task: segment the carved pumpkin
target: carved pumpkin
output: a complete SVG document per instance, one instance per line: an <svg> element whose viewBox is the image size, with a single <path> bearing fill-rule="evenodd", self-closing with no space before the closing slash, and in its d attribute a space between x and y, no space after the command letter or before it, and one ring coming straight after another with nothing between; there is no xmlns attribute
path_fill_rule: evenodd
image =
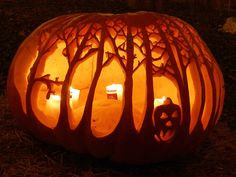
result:
<svg viewBox="0 0 236 177"><path fill-rule="evenodd" d="M10 68L8 80L8 92L10 105L19 122L36 136L45 141L58 144L68 149L81 153L89 153L97 157L108 158L120 162L137 164L142 163L157 162L190 151L214 125L217 121L222 110L224 95L224 84L221 71L210 51L194 29L188 24L177 18L161 14L145 12L117 14L100 14L96 13L67 15L55 18L41 25L25 40L18 50Z"/></svg>
<svg viewBox="0 0 236 177"><path fill-rule="evenodd" d="M154 110L154 115L156 131L155 137L156 137L158 141L162 141L166 142L171 141L176 135L176 131L177 133L180 125L180 122L181 114L180 107L177 105L173 104L170 98L166 98L166 99L163 104L163 105L156 107L155 112Z"/></svg>

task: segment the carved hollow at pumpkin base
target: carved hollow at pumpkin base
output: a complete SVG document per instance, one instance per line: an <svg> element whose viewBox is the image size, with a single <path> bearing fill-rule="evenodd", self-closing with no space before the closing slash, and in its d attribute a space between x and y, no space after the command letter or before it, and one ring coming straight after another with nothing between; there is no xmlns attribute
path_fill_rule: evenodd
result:
<svg viewBox="0 0 236 177"><path fill-rule="evenodd" d="M136 12L138 13L116 14L85 13L61 16L44 23L35 30L22 44L19 48L10 67L8 79L8 96L10 105L19 122L36 136L45 141L58 144L73 151L81 153L89 153L97 157L106 158L125 163L138 164L156 162L186 153L192 149L216 123L222 111L224 96L224 83L221 71L213 56L193 27L178 18L162 14L147 12Z"/></svg>

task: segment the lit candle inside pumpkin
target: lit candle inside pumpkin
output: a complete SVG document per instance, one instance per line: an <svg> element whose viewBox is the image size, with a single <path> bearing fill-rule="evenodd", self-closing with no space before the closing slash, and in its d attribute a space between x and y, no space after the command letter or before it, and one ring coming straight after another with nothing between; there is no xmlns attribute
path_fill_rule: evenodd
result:
<svg viewBox="0 0 236 177"><path fill-rule="evenodd" d="M80 92L80 90L72 88L71 86L70 88L70 105L74 107L76 104L77 103L78 103Z"/></svg>
<svg viewBox="0 0 236 177"><path fill-rule="evenodd" d="M49 100L48 98L47 103L50 107L55 108L59 108L60 106L61 97L59 95L55 95L51 94ZM80 93L80 90L76 89L75 89L72 87L70 87L70 105L73 106L78 102Z"/></svg>
<svg viewBox="0 0 236 177"><path fill-rule="evenodd" d="M165 99L166 101L166 96L161 97L163 98L155 98L154 101L154 108L156 108L156 107L161 105L164 104Z"/></svg>
<svg viewBox="0 0 236 177"><path fill-rule="evenodd" d="M58 109L60 105L60 103L61 97L59 95L55 95L51 94L49 99L47 101L47 106L48 104L51 108L55 108Z"/></svg>
<svg viewBox="0 0 236 177"><path fill-rule="evenodd" d="M107 98L110 99L121 100L122 98L123 92L123 88L122 84L114 84L106 86L106 88Z"/></svg>

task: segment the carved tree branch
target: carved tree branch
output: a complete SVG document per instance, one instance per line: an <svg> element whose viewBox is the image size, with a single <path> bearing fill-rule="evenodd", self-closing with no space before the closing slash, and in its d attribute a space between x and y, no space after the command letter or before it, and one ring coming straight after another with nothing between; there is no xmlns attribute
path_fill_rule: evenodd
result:
<svg viewBox="0 0 236 177"><path fill-rule="evenodd" d="M45 83L48 89L48 91L46 95L46 99L49 99L51 94L55 94L55 91L52 90L52 86L53 84L58 85L63 85L63 81L58 81L57 77L55 80L53 80L49 79L50 75L51 74L47 74L43 76L35 79L34 82L34 83L38 81L41 82Z"/></svg>
<svg viewBox="0 0 236 177"><path fill-rule="evenodd" d="M120 64L125 72L126 70L126 69L125 65L122 60L124 60L124 58L120 56L119 51L118 53L118 48L115 43L115 39L113 39L109 31L106 29L106 33L107 33L109 38L110 38L115 51L115 54L118 59Z"/></svg>

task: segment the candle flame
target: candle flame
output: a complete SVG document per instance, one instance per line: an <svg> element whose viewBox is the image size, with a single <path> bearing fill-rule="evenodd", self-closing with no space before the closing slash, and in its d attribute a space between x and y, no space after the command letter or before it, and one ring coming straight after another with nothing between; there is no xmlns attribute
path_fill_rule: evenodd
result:
<svg viewBox="0 0 236 177"><path fill-rule="evenodd" d="M166 99L166 96L161 97L163 98L155 98L155 101L157 101L162 104L163 104Z"/></svg>
<svg viewBox="0 0 236 177"><path fill-rule="evenodd" d="M76 89L75 89L72 87L70 87L70 96L73 97L77 97L78 99L80 92L80 90Z"/></svg>
<svg viewBox="0 0 236 177"><path fill-rule="evenodd" d="M154 101L154 107L160 106L160 105L164 104L165 99L166 101L166 96L161 97L163 98L155 98Z"/></svg>
<svg viewBox="0 0 236 177"><path fill-rule="evenodd" d="M123 90L123 88L121 84L111 84L113 85L106 86L106 90L109 91L111 91L116 90L114 91L119 90Z"/></svg>
<svg viewBox="0 0 236 177"><path fill-rule="evenodd" d="M77 97L78 99L80 92L80 91L81 90L75 89L72 87L70 87L70 94L71 98L75 97L76 98ZM50 99L57 101L60 101L61 100L61 96L59 95L55 95L51 94L50 97Z"/></svg>
<svg viewBox="0 0 236 177"><path fill-rule="evenodd" d="M70 106L74 108L75 107L77 106L79 98L80 92L80 90L76 89L75 89L72 87L70 87ZM48 98L47 103L51 108L58 109L59 109L61 100L61 96L60 95L52 94L51 93L49 100Z"/></svg>
<svg viewBox="0 0 236 177"><path fill-rule="evenodd" d="M62 98L58 95L50 95L50 99L57 101L60 101L61 99Z"/></svg>
<svg viewBox="0 0 236 177"><path fill-rule="evenodd" d="M122 98L123 92L123 88L122 84L114 84L106 86L106 92L108 96L108 99L112 99L121 100Z"/></svg>

